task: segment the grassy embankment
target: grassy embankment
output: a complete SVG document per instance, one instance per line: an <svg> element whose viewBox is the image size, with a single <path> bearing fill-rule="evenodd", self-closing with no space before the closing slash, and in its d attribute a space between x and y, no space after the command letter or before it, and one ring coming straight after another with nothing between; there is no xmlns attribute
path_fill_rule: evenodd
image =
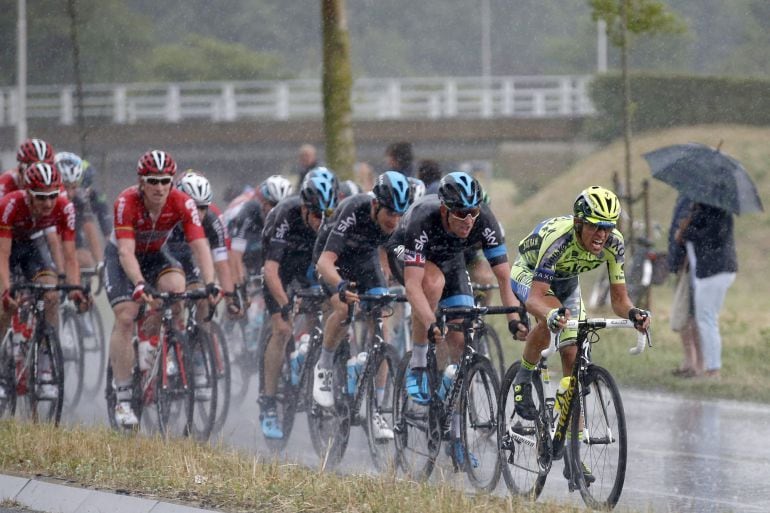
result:
<svg viewBox="0 0 770 513"><path fill-rule="evenodd" d="M681 357L681 346L678 335L668 328L670 300L673 293L673 282L654 288L652 303L654 318L654 347L639 357L630 357L625 348L633 344L633 335L626 332L609 334L594 350L594 360L609 368L622 385L675 392L701 397L730 398L751 401L770 402L770 360L765 356L767 339L770 334L770 287L764 279L768 274L770 248L770 128L719 125L679 128L633 136L633 166L634 192L640 192L642 179L649 179L651 194L651 218L662 226L662 235L656 246L664 251L676 191L665 183L652 178L643 153L671 144L698 142L715 146L722 140L722 151L740 160L752 177L767 210L763 213L735 217L735 230L739 267L736 281L728 293L721 318L723 368L721 382L674 378L670 371L678 365ZM491 190L492 204L505 226L509 251L515 252L515 245L541 219L570 212L575 197L585 186L598 184L611 187L613 171L623 172L623 143L616 142L576 163L573 167L534 195L523 201L517 199L514 185L508 180L496 180ZM582 282L585 295L588 291L594 276L590 275ZM520 358L520 350L509 345L509 358ZM610 314L609 310L588 313L596 317ZM634 213L637 219L641 217L641 207L637 206Z"/></svg>

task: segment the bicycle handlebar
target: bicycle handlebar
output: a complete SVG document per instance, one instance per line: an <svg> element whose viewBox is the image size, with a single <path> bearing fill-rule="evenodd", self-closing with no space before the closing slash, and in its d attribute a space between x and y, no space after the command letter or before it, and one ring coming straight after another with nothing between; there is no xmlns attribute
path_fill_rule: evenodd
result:
<svg viewBox="0 0 770 513"><path fill-rule="evenodd" d="M194 300L205 299L209 296L206 288L199 288L181 292L170 292L148 291L145 289L153 298L161 299L165 303L170 303L183 300Z"/></svg>
<svg viewBox="0 0 770 513"><path fill-rule="evenodd" d="M12 284L10 291L13 294L22 290L27 290L31 292L42 291L40 292L54 291L52 290L68 292L75 290L79 290L88 295L90 291L90 286L63 284L24 283L19 284Z"/></svg>
<svg viewBox="0 0 770 513"><path fill-rule="evenodd" d="M449 318L470 318L482 315L490 315L503 314L518 313L522 315L527 312L522 306L513 306L509 307L503 306L453 306L451 307L439 307L437 314L438 317Z"/></svg>
<svg viewBox="0 0 770 513"><path fill-rule="evenodd" d="M407 302L408 300L406 296L401 294L394 294L389 292L382 294L359 294L359 300L362 302L367 302L372 303L378 305L386 305L392 302Z"/></svg>
<svg viewBox="0 0 770 513"><path fill-rule="evenodd" d="M593 318L584 320L571 319L566 322L565 328L574 329L586 328L589 329L599 329L608 328L612 329L621 328L635 328L634 322L628 319L614 318ZM644 350L645 346L652 347L651 336L649 330L642 332L637 332L637 338L636 345L628 349L629 353L633 355L641 354ZM541 351L541 356L547 358L560 348L561 337L562 329L559 332L551 333L551 343L548 348Z"/></svg>

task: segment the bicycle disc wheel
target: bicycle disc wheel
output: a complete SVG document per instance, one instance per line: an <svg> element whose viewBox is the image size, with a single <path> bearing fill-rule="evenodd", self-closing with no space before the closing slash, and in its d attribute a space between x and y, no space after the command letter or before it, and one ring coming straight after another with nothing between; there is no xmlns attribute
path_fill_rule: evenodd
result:
<svg viewBox="0 0 770 513"><path fill-rule="evenodd" d="M497 421L498 393L499 385L496 371L487 358L477 355L465 374L459 405L462 420L461 427L461 441L465 452L464 469L473 487L480 491L491 492L497 485L500 474Z"/></svg>
<svg viewBox="0 0 770 513"><path fill-rule="evenodd" d="M388 344L383 344L380 352L373 364L367 383L363 384L366 388L366 430L369 448L372 460L379 471L383 471L393 468L395 463L395 450L393 442L387 439L377 439L372 435L375 431L374 422L375 416L379 416L391 429L394 425L393 399L395 394L396 373L399 360L397 350ZM378 372L386 372L384 387L377 387ZM383 398L378 400L377 388L381 389L380 394Z"/></svg>
<svg viewBox="0 0 770 513"><path fill-rule="evenodd" d="M192 434L199 441L207 441L215 424L217 414L218 382L214 351L211 338L199 325L189 340L188 348L191 353L192 367L186 367L188 384L192 385L195 402L192 419Z"/></svg>
<svg viewBox="0 0 770 513"><path fill-rule="evenodd" d="M350 416L348 399L346 393L347 381L346 356L349 352L348 343L344 342L339 345L334 358L333 369L332 388L334 396L334 406L327 408L318 405L313 398L313 390L314 372L310 373L305 392L306 393L307 415L311 441L324 469L334 469L342 459L346 450L349 438L350 428ZM313 370L320 354L320 348L312 360L307 360Z"/></svg>
<svg viewBox="0 0 770 513"><path fill-rule="evenodd" d="M60 344L55 331L51 326L46 325L41 334L37 332L31 341L32 361L32 367L28 375L27 406L33 422L53 422L57 427L62 415L64 392L63 358ZM48 355L49 364L44 366L44 354ZM49 374L50 378L43 379L44 374ZM44 387L48 388L48 393L44 393Z"/></svg>
<svg viewBox="0 0 770 513"><path fill-rule="evenodd" d="M210 327L210 336L214 351L214 358L216 369L216 375L218 380L217 393L217 414L214 426L214 432L220 431L224 425L229 412L232 382L229 344L218 322L211 320Z"/></svg>
<svg viewBox="0 0 770 513"><path fill-rule="evenodd" d="M88 362L87 367L96 371L95 374L87 373L84 377L84 390L87 395L94 395L101 385L101 381L105 373L105 368L107 364L108 356L107 352L108 340L105 334L104 325L101 314L96 305L93 305L86 313L81 316L81 322L89 322L93 331L92 336L83 336L83 342L85 353L85 360ZM87 315L90 320L88 321L84 320Z"/></svg>
<svg viewBox="0 0 770 513"><path fill-rule="evenodd" d="M430 477L439 453L441 440L440 416L432 400L428 405L421 405L414 402L407 392L406 383L406 377L411 357L411 350L402 358L398 368L393 408L394 412L394 425L396 456L398 467L406 477L420 481L425 481ZM437 380L434 373L434 378L428 381L434 384Z"/></svg>
<svg viewBox="0 0 770 513"><path fill-rule="evenodd" d="M504 480L511 493L535 501L542 491L550 466L550 434L541 421L528 421L515 414L513 381L521 365L520 361L516 361L507 369L500 389L498 431L501 469ZM533 399L539 411L542 407L544 399L542 383L538 374L533 374Z"/></svg>
<svg viewBox="0 0 770 513"><path fill-rule="evenodd" d="M84 341L76 313L70 308L63 308L60 314L60 321L59 336L62 346L64 373L66 375L64 399L68 410L73 410L77 407L84 389L85 353Z"/></svg>
<svg viewBox="0 0 770 513"><path fill-rule="evenodd" d="M167 347L167 353L160 363L155 386L155 398L159 431L164 436L188 436L192 431L192 424L195 400L193 382L193 364L190 349L183 334L174 330L166 334L166 342L161 336L161 344L165 343Z"/></svg>
<svg viewBox="0 0 770 513"><path fill-rule="evenodd" d="M624 410L618 387L609 372L600 366L592 365L584 376L578 410L580 416L573 412L570 432L571 436L570 448L573 473L582 497L588 507L596 509L612 509L617 503L621 494L625 478L627 455L627 436ZM595 480L589 483L584 473L586 466Z"/></svg>
<svg viewBox="0 0 770 513"><path fill-rule="evenodd" d="M477 351L489 359L493 368L497 374L498 383L506 371L505 358L499 336L494 328L486 323L477 343Z"/></svg>

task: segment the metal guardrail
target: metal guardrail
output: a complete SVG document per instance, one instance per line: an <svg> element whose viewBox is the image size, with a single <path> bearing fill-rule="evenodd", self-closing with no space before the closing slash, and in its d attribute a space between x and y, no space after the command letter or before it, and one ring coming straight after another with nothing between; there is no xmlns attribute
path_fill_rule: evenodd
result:
<svg viewBox="0 0 770 513"><path fill-rule="evenodd" d="M524 118L563 117L592 115L594 110L586 91L590 76L510 76L484 78L480 77L375 79L367 78L355 80L352 94L353 117L360 120L399 119L481 118L517 117ZM322 117L322 94L320 80L277 81L105 84L84 85L84 116L118 124L152 121L173 123L187 120L200 119L216 122L229 122L239 120L302 120ZM75 86L29 86L27 92L27 118L52 121L64 125L73 125L77 117ZM14 88L0 88L0 126L15 124L18 115L17 104L18 91Z"/></svg>

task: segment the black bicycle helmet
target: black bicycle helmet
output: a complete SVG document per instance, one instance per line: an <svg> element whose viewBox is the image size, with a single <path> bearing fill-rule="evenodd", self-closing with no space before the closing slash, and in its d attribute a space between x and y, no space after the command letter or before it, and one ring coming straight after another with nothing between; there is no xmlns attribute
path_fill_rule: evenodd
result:
<svg viewBox="0 0 770 513"><path fill-rule="evenodd" d="M476 179L464 172L451 172L442 178L438 190L438 195L442 203L451 210L467 209L478 207L482 201L482 193L480 185Z"/></svg>
<svg viewBox="0 0 770 513"><path fill-rule="evenodd" d="M374 195L380 205L384 206L396 213L403 214L410 206L412 197L410 184L406 177L401 173L396 171L386 171L377 177L373 190Z"/></svg>
<svg viewBox="0 0 770 513"><path fill-rule="evenodd" d="M338 191L338 182L336 177L333 172L324 167L317 167L310 170L307 174L301 186L300 195L303 202L311 211L329 213L336 207Z"/></svg>

